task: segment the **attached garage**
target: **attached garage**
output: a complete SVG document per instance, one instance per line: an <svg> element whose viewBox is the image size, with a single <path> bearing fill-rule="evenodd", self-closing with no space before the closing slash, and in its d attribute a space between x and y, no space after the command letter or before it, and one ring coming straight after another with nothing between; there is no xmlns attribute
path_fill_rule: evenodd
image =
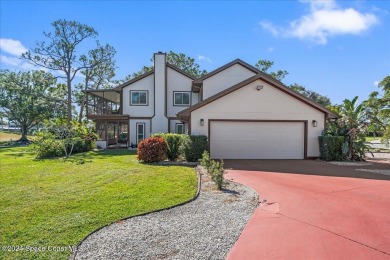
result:
<svg viewBox="0 0 390 260"><path fill-rule="evenodd" d="M274 79L263 73L258 74L220 92L178 113L178 118L184 122L188 122L190 135L206 135L208 138L211 157L215 159L306 159L319 157L319 149L318 138L324 129L328 119L336 119L337 115L311 100L298 94Z"/></svg>
<svg viewBox="0 0 390 260"><path fill-rule="evenodd" d="M212 158L227 159L304 159L306 151L305 146L306 142L305 140L307 123L304 121L269 121L239 120L234 121L224 120L210 120L210 132L209 137L210 147L210 151Z"/></svg>

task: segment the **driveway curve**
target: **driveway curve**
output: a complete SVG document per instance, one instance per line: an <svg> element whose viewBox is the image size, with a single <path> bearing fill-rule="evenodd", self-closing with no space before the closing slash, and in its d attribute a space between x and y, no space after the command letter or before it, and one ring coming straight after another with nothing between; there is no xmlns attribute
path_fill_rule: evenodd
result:
<svg viewBox="0 0 390 260"><path fill-rule="evenodd" d="M260 198L264 199L251 218L236 243L228 254L227 259L390 259L390 176L357 171L356 168L381 169L390 169L390 164L373 164L360 167L340 166L318 161L262 160L225 160L225 168L231 168L224 178L244 184L256 190Z"/></svg>

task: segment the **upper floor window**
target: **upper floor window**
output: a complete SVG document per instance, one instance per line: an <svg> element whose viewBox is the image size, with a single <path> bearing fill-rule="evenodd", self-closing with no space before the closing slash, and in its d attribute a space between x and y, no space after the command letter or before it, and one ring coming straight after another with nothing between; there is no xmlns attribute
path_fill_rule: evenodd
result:
<svg viewBox="0 0 390 260"><path fill-rule="evenodd" d="M130 91L130 105L142 105L147 106L148 104L148 91L143 91L135 90L133 91L134 90Z"/></svg>
<svg viewBox="0 0 390 260"><path fill-rule="evenodd" d="M174 92L174 106L190 106L190 92Z"/></svg>

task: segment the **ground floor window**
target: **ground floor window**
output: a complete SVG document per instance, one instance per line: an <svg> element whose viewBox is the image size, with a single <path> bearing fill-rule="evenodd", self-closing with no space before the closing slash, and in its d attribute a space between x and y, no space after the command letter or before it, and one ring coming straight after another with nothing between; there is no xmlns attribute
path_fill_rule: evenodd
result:
<svg viewBox="0 0 390 260"><path fill-rule="evenodd" d="M184 134L184 124L182 123L176 123L175 128L175 133L180 134Z"/></svg>
<svg viewBox="0 0 390 260"><path fill-rule="evenodd" d="M145 139L145 123L136 123L137 133L136 132L137 136L137 144L138 144L143 140Z"/></svg>

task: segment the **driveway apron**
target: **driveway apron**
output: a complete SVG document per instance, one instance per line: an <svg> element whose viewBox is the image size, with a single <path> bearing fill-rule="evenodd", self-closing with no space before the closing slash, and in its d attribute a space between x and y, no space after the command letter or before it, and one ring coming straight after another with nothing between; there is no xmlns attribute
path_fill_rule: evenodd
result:
<svg viewBox="0 0 390 260"><path fill-rule="evenodd" d="M231 168L224 178L244 184L256 190L259 195L261 203L247 224L238 240L228 255L227 259L390 259L390 185L389 176L370 175L370 180L357 171L355 177L351 168L331 165L323 162L297 161L273 161L269 160L262 162L242 162L226 161L227 168ZM240 164L248 165L253 167L241 167ZM375 165L372 167L389 167L385 166ZM338 177L347 175L351 177Z"/></svg>

